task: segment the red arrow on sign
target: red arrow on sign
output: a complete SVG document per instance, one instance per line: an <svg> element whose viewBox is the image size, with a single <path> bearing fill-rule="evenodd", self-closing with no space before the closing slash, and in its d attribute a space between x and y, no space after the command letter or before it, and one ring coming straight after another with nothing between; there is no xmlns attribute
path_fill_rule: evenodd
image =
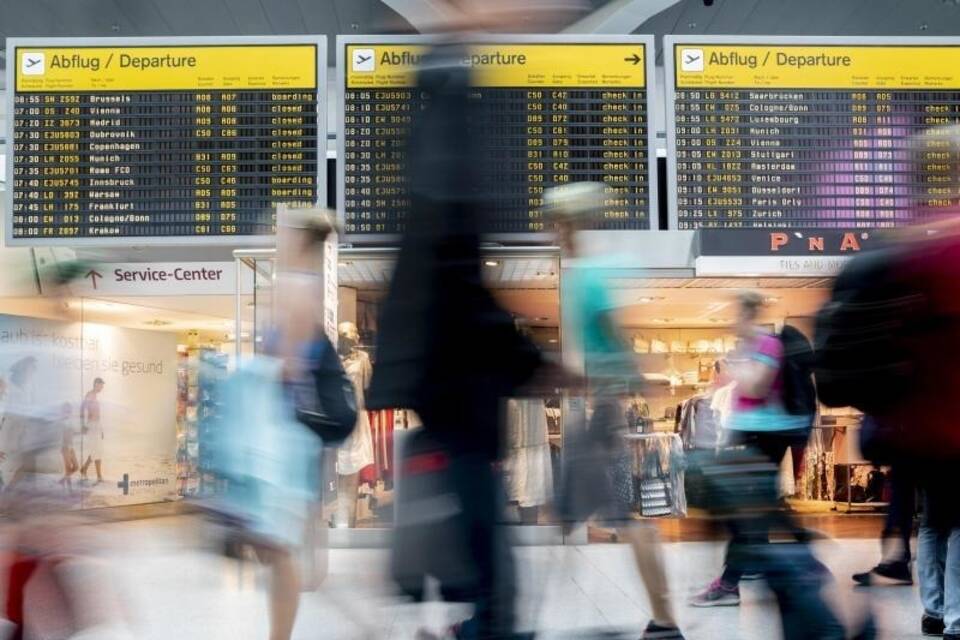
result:
<svg viewBox="0 0 960 640"><path fill-rule="evenodd" d="M104 276L95 270L91 269L86 275L85 277L89 277L92 281L93 287L96 291L97 287L97 278L101 278Z"/></svg>

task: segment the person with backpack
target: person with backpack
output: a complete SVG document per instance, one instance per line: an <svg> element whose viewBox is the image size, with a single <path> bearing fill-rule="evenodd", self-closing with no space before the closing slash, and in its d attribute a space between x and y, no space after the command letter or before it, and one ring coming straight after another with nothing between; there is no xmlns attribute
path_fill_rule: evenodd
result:
<svg viewBox="0 0 960 640"><path fill-rule="evenodd" d="M739 340L738 349L726 359L730 374L735 381L733 410L726 428L726 447L745 447L778 468L788 450L805 448L816 413L816 395L811 377L813 354L809 341L795 328L787 326L779 336L771 334L757 323L763 304L762 295L752 291L743 291L737 295L737 317L736 332ZM742 564L733 560L740 546L765 543L766 534L761 530L762 539L746 538L743 528L737 528L728 548L727 561L722 575L690 601L694 607L737 606L740 602L739 583L746 570ZM768 505L781 525L796 534L799 530L784 513L773 505Z"/></svg>
<svg viewBox="0 0 960 640"><path fill-rule="evenodd" d="M329 213L308 209L278 211L278 257L274 291L277 312L263 351L239 363L235 371L219 384L220 409L207 440L210 471L215 473L223 489L204 503L219 529L225 553L234 557L247 548L270 570L269 594L270 640L288 640L293 632L301 589L320 582L325 568L315 552L316 538L324 530L317 528L322 446L335 444L348 436L356 423L356 398L332 343L320 324L323 314L322 278L317 270L327 238L336 228Z"/></svg>

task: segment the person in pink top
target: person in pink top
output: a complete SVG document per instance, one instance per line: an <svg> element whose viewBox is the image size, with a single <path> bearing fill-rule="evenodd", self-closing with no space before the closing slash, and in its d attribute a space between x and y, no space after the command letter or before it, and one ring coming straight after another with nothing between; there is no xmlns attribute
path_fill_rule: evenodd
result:
<svg viewBox="0 0 960 640"><path fill-rule="evenodd" d="M736 328L739 345L727 360L730 377L736 381L731 415L726 425L725 446L745 446L778 466L789 449L805 447L813 421L814 415L795 415L788 413L783 404L783 390L784 346L779 337L771 333L758 322L764 299L757 292L745 291L737 295L738 314ZM726 565L722 575L691 600L690 604L696 607L737 606L740 602L739 583L745 572L741 563L731 561L731 555L738 547L757 541L741 539L741 535L735 532L728 549ZM781 519L780 524L794 533L800 531L791 523Z"/></svg>

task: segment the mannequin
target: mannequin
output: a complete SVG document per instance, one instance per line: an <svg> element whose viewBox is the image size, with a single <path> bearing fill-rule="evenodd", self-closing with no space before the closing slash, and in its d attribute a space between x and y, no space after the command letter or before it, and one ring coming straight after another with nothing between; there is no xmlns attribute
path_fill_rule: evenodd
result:
<svg viewBox="0 0 960 640"><path fill-rule="evenodd" d="M357 423L353 432L343 443L337 453L338 490L337 495L337 526L356 527L359 483L359 472L365 467L374 463L374 454L371 428L368 415L365 409L365 393L372 375L372 365L368 354L359 348L359 331L353 322L342 322L338 328L338 350L344 369L354 385L357 401Z"/></svg>

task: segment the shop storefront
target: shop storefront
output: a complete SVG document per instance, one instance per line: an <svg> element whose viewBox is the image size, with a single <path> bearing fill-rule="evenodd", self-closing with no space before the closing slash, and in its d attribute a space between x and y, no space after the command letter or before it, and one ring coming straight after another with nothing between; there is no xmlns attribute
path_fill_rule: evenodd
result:
<svg viewBox="0 0 960 640"><path fill-rule="evenodd" d="M811 333L814 314L829 294L832 271L738 271L736 276L710 273L720 256L706 256L702 235L691 232L588 233L588 254L620 257L608 275L619 310L619 318L647 382L623 407L631 430L628 440L636 486L663 487L663 492L640 491L634 506L637 517L674 517L686 514L682 472L683 449L690 447L698 426L698 407L708 406L721 387L715 365L737 346L732 330L735 292L744 288L761 292L766 303L762 322L775 332L787 323ZM354 449L355 457L332 451L325 464L324 519L331 528L331 544L344 546L382 544L393 520L396 455L405 435L419 424L414 413L399 409L367 413L356 426L365 444ZM558 397L509 400L506 414L507 446L503 461L510 505L509 513L519 540L534 543L561 539L552 503L559 486L564 448L579 421L575 399ZM558 351L569 366L576 368L578 356L563 342L562 289L565 268L555 248L490 247L483 256L483 268L494 294L544 350ZM847 501L847 470L852 475L854 502L880 502L881 496L867 493L877 487L869 466L861 465L854 445L857 417L844 410L822 410L809 448L784 461L784 491L802 510L828 511ZM341 352L345 368L376 368L375 344L380 305L389 285L396 249L341 248L338 257L338 328L344 336L355 338L355 346ZM270 292L273 253L269 250L235 251L239 266L254 274L258 284L253 293L239 296L237 308L244 323L252 328L247 346L256 351L256 337L274 313ZM571 542L603 538L603 531L590 529L567 538ZM834 271L843 258L831 258Z"/></svg>

